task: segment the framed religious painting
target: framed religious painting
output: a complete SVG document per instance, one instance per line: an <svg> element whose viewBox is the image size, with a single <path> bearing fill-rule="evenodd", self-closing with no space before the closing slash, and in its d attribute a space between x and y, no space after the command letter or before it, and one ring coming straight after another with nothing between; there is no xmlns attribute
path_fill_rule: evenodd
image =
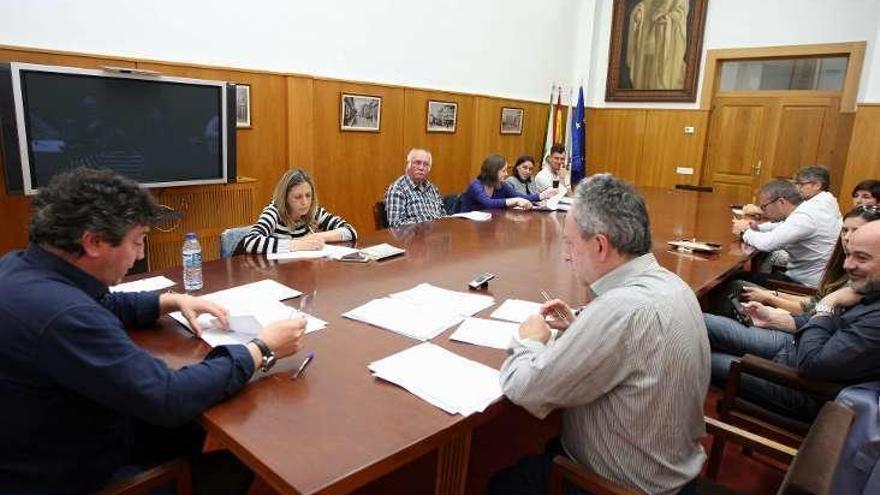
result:
<svg viewBox="0 0 880 495"><path fill-rule="evenodd" d="M614 0L605 101L626 101L659 102L669 101L692 102L696 100L696 88L700 62L707 4L708 0Z"/></svg>

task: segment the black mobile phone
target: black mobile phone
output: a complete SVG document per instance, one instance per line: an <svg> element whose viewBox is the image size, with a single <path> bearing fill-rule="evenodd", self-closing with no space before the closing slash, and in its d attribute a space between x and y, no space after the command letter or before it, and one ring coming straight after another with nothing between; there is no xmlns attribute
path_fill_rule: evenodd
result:
<svg viewBox="0 0 880 495"><path fill-rule="evenodd" d="M745 326L751 327L753 324L751 317L746 314L744 310L743 306L738 297L732 296L732 294L729 298L734 310L734 315L737 321Z"/></svg>

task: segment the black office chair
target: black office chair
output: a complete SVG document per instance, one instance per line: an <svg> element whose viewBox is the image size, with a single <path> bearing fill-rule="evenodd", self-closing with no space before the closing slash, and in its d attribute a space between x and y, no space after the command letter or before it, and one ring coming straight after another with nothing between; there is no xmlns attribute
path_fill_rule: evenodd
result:
<svg viewBox="0 0 880 495"><path fill-rule="evenodd" d="M376 229L379 230L385 229L389 227L388 221L385 201L382 200L375 203L373 208L374 222Z"/></svg>
<svg viewBox="0 0 880 495"><path fill-rule="evenodd" d="M708 192L710 193L714 191L713 186L707 186L684 184L677 184L673 187L677 190L682 190L700 192Z"/></svg>
<svg viewBox="0 0 880 495"><path fill-rule="evenodd" d="M443 197L443 206L445 211L447 215L451 215L457 212L457 210L460 204L460 194L451 194Z"/></svg>

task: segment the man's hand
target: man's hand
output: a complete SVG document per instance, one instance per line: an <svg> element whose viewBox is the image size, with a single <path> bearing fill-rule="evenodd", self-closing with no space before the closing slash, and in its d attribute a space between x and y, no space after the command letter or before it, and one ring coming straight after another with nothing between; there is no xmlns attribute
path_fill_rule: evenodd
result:
<svg viewBox="0 0 880 495"><path fill-rule="evenodd" d="M523 322L519 328L519 334L521 339L529 339L538 341L546 344L551 336L550 328L541 315L531 315Z"/></svg>
<svg viewBox="0 0 880 495"><path fill-rule="evenodd" d="M837 308L847 308L855 305L861 302L863 295L858 293L850 287L844 287L825 296L819 303Z"/></svg>
<svg viewBox="0 0 880 495"><path fill-rule="evenodd" d="M732 219L732 230L733 234L738 235L752 227L752 221L748 219Z"/></svg>
<svg viewBox="0 0 880 495"><path fill-rule="evenodd" d="M795 322L790 313L782 309L774 308L769 307L757 302L748 302L743 305L743 312L751 318L753 323L756 327L776 329L786 331L792 331L796 330Z"/></svg>
<svg viewBox="0 0 880 495"><path fill-rule="evenodd" d="M258 336L276 355L278 359L295 354L302 348L302 341L307 322L306 318L297 318L276 321L268 325L262 329Z"/></svg>
<svg viewBox="0 0 880 495"><path fill-rule="evenodd" d="M553 299L541 305L540 311L540 315L544 318L546 323L551 327L558 330L563 331L568 328L575 318L574 312L570 306L560 299Z"/></svg>
<svg viewBox="0 0 880 495"><path fill-rule="evenodd" d="M228 310L214 303L204 299L186 294L170 293L160 295L160 310L163 314L177 310L179 310L186 319L191 329L197 336L201 334L202 329L197 319L200 314L206 313L215 316L223 329L228 329Z"/></svg>

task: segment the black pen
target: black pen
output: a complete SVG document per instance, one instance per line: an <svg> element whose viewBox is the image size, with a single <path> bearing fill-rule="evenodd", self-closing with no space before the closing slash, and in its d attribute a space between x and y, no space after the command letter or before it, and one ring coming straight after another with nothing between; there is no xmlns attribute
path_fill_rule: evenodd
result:
<svg viewBox="0 0 880 495"><path fill-rule="evenodd" d="M314 352L309 352L306 356L304 360L297 370L292 376L291 379L294 380L298 379L310 362L314 360L315 354Z"/></svg>

